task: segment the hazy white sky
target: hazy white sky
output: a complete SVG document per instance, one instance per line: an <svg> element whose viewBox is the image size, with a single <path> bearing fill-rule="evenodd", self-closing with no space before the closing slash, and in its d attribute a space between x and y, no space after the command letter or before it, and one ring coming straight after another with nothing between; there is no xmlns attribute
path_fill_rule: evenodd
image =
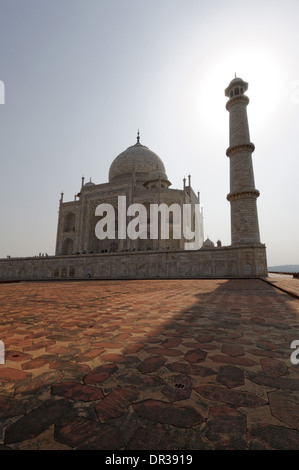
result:
<svg viewBox="0 0 299 470"><path fill-rule="evenodd" d="M136 141L137 128L140 128L141 142L162 157L173 188L184 186L182 180L191 173L193 190L200 191L204 215L205 236L216 242L219 238L225 246L230 244L230 209L226 196L229 191L229 161L225 153L228 143L228 113L225 108L224 90L235 73L249 83L248 95L250 99L248 110L251 139L256 147L253 157L256 187L261 193L258 203L261 239L267 246L268 264L299 264L298 167L299 91L298 28L299 0L252 0L248 1L172 0L0 0L0 80L5 84L5 104L0 105L0 141L1 175L0 198L0 257L36 255L40 252L54 254L60 193L64 190L64 201L71 200L80 189L82 175L96 183L107 183L109 167L115 157Z"/></svg>

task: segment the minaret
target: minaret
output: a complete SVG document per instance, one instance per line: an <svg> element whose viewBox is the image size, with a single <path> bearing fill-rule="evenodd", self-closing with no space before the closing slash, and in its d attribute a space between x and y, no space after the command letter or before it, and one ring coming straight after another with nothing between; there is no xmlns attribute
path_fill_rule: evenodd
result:
<svg viewBox="0 0 299 470"><path fill-rule="evenodd" d="M235 77L226 89L225 94L229 99L225 107L229 112L229 146L225 154L230 158L230 192L227 197L231 207L231 245L260 244L260 238L256 199L259 195L259 191L255 188L254 175L252 161L252 153L255 149L254 144L250 142L250 138L247 115L247 106L249 102L249 98L244 93L248 88L248 84L240 78Z"/></svg>

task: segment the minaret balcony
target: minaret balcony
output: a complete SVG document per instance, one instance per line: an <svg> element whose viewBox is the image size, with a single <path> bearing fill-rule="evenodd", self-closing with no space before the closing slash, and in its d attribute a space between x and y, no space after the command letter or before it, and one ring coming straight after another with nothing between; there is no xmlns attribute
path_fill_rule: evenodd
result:
<svg viewBox="0 0 299 470"><path fill-rule="evenodd" d="M226 151L226 155L229 157L234 154L238 152L246 151L252 153L255 149L255 147L253 143L249 142L248 143L240 144L234 146L228 147Z"/></svg>
<svg viewBox="0 0 299 470"><path fill-rule="evenodd" d="M226 109L229 111L233 105L242 103L243 104L248 105L249 103L249 99L247 95L241 94L240 95L234 96L227 101L226 105Z"/></svg>
<svg viewBox="0 0 299 470"><path fill-rule="evenodd" d="M238 199L253 198L257 199L260 195L260 193L258 190L254 189L253 190L249 190L236 192L230 193L227 196L227 200L231 202Z"/></svg>

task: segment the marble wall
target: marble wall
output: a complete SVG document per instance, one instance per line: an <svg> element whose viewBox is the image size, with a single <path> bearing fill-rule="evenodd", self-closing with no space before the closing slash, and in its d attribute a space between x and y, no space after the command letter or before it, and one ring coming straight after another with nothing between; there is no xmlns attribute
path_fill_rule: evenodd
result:
<svg viewBox="0 0 299 470"><path fill-rule="evenodd" d="M196 251L158 251L97 254L89 255L52 256L46 257L0 259L0 280L39 280L62 279L122 279L179 278L228 278L261 277L267 276L266 248L263 244L238 247L222 247L203 249Z"/></svg>

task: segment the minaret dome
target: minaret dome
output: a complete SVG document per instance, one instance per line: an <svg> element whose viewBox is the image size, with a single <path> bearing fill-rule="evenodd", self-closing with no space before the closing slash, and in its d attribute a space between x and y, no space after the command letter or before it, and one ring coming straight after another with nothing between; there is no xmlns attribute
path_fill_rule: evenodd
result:
<svg viewBox="0 0 299 470"><path fill-rule="evenodd" d="M235 96L242 95L247 91L248 87L248 83L244 81L240 78L239 77L235 77L230 83L228 87L226 88L225 92L225 96L231 98Z"/></svg>

